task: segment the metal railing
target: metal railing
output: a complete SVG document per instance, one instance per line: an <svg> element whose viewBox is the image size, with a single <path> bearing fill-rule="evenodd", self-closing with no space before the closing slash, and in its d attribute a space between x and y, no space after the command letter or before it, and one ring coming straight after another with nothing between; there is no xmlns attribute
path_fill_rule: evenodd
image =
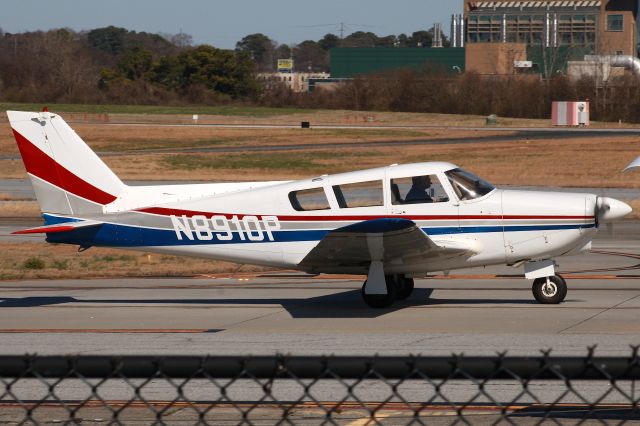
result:
<svg viewBox="0 0 640 426"><path fill-rule="evenodd" d="M633 348L628 357L596 357L592 348L585 357L556 357L547 352L535 357L514 357L503 354L492 357L451 356L447 357L385 357L222 356L193 357L177 356L0 356L0 423L93 422L121 423L248 424L393 424L513 423L576 422L592 418L606 424L619 424L629 420L640 420L640 402L634 386L640 377L640 359L637 348Z"/></svg>

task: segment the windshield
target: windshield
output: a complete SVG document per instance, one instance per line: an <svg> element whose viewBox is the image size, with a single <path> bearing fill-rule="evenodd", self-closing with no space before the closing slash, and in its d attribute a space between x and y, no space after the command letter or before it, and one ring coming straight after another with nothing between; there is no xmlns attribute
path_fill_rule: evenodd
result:
<svg viewBox="0 0 640 426"><path fill-rule="evenodd" d="M459 168L445 172L456 194L460 200L472 200L483 196L491 192L496 188L493 185L469 172Z"/></svg>

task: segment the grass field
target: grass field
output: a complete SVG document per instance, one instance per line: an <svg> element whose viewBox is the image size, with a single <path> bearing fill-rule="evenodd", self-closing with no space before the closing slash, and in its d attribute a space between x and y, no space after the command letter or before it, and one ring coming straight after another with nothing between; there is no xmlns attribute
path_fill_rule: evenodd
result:
<svg viewBox="0 0 640 426"><path fill-rule="evenodd" d="M103 157L122 179L177 180L206 181L292 179L398 163L426 161L450 161L470 169L497 184L552 186L640 187L640 180L620 171L640 152L639 138L635 136L534 140L520 139L508 143L498 142L402 146L393 147L395 141L480 138L503 134L514 135L510 132L434 129L430 130L348 129L240 129L110 126L80 124L73 127L94 149L124 155ZM240 153L180 153L180 150L192 148L225 147L237 149L247 146L287 145L288 144L309 145L309 150L271 153L250 152ZM17 159L0 159L0 178L24 178L23 162ZM8 126L0 128L0 155L18 156L16 145ZM388 142L378 147L323 147L324 143ZM167 150L163 153L150 150Z"/></svg>
<svg viewBox="0 0 640 426"><path fill-rule="evenodd" d="M22 243L0 243L0 250L3 254L0 258L0 280L64 278L129 277L192 276L219 273L229 274L239 270L245 272L266 270L265 268L235 265L230 263L192 258L172 256L103 248L92 248L79 254L76 246L28 242Z"/></svg>

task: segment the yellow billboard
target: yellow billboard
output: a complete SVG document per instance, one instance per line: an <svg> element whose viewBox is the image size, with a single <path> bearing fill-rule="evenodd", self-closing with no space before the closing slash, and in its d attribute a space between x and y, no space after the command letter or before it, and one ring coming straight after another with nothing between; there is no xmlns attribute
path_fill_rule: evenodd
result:
<svg viewBox="0 0 640 426"><path fill-rule="evenodd" d="M277 64L277 71L280 72L292 72L293 68L293 59L278 59Z"/></svg>

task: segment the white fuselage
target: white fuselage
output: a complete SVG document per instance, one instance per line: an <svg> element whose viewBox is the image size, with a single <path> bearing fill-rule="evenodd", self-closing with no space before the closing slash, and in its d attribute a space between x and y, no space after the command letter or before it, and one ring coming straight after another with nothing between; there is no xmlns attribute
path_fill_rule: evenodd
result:
<svg viewBox="0 0 640 426"><path fill-rule="evenodd" d="M440 243L462 243L474 248L473 255L465 257L441 258L437 256L427 259L420 257L385 264L385 273L416 275L437 271L492 264L514 264L560 256L586 249L596 230L594 210L597 196L589 194L519 191L495 189L483 196L468 200L461 200L444 173L456 166L446 163L421 163L327 176L307 180L230 186L227 193L222 185L216 187L216 194L199 197L193 193L193 186L183 187L188 196L180 197L180 186L171 187L172 201L165 203L126 205L127 209L115 209L95 218L107 223L90 244L120 247L171 254L195 256L241 263L300 269L318 273L367 273L366 267L350 265L344 266L338 261L325 264L300 266L301 262L329 231L366 220L381 218L401 218L413 221L431 238ZM397 205L392 202L392 179L428 174L439 178L448 201ZM363 207L342 207L334 187L347 183L380 181L384 195L380 205ZM323 190L329 204L320 210L297 211L291 200L291 193L310 189ZM153 186L137 189L137 199L153 198Z"/></svg>

